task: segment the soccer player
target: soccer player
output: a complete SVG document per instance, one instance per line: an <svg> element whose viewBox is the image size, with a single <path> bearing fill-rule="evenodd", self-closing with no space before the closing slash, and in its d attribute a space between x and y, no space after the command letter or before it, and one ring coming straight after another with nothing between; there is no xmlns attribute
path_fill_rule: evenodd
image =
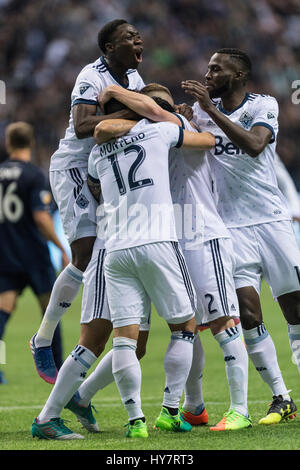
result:
<svg viewBox="0 0 300 470"><path fill-rule="evenodd" d="M9 125L5 130L6 147L9 158L0 164L0 234L1 244L0 281L0 339L2 339L7 322L15 308L17 298L26 286L30 286L37 298L43 314L44 314L56 276L54 268L50 260L50 256L46 240L52 241L61 251L64 265L68 264L68 258L62 245L56 235L52 219L48 211L51 200L51 194L47 187L46 180L41 170L30 162L32 150L34 143L34 132L32 126L24 122L16 122ZM62 365L62 351L60 329L58 324L53 339L54 358L57 369ZM4 378L0 376L0 382L4 383Z"/></svg>
<svg viewBox="0 0 300 470"><path fill-rule="evenodd" d="M120 135L127 134L114 144L110 143L97 146L91 152L89 170L94 178L102 177L102 172L95 169L95 165L105 165L104 179L101 183L105 207L108 211L108 234L105 263L107 293L114 330L114 344L112 362L113 374L129 416L127 437L147 437L147 430L140 404L140 368L135 350L141 319L149 309L152 298L159 313L168 321L172 334L165 360L166 378L166 386L162 411L156 422L156 428L177 431L189 431L192 427L180 418L178 411L179 400L190 366L192 351L192 342L195 325L192 303L193 291L180 250L177 246L173 211L168 180L168 152L170 145L180 144L189 145L209 148L214 144L211 134L183 134L181 129L173 124L156 125L144 120L127 133L134 123L126 121ZM50 428L58 424L59 417L52 417L43 410L33 424L32 431L33 435L44 438ZM166 207L170 223L161 234L159 216L150 217L151 206L159 203ZM124 206L128 207L129 213L143 206L143 216L142 231L136 230L135 223L130 226L130 218L123 212ZM95 137L99 143L108 138L111 121L96 126ZM82 363L87 360L86 349L79 345L72 354ZM137 179L137 170L145 175L149 173L154 177ZM79 438L73 433L67 433L61 427L66 439ZM116 227L113 218L118 211L121 219ZM128 237L123 231L128 228ZM125 264L121 270L120 262ZM109 257L115 260L107 262ZM116 165L114 158L119 158ZM120 213L119 198L122 208ZM55 430L57 438L61 438ZM116 121L111 122L115 127Z"/></svg>
<svg viewBox="0 0 300 470"><path fill-rule="evenodd" d="M216 147L210 152L209 159L214 181L214 189L219 214L230 232L234 243L236 259L235 281L239 303L242 326L248 354L262 378L269 386L273 395L273 400L266 416L258 422L262 424L272 424L294 416L297 409L284 383L277 360L274 344L264 325L259 295L262 276L271 287L273 295L277 299L288 324L288 333L292 351L297 346L300 333L300 254L291 224L289 211L285 200L278 187L274 167L276 140L278 129L278 105L276 99L268 95L247 92L247 82L251 72L251 62L247 54L237 49L220 49L210 59L204 85L195 81L186 81L182 83L183 89L197 100L194 106L194 121L199 129L212 131L216 138ZM300 365L298 357L298 369Z"/></svg>
<svg viewBox="0 0 300 470"><path fill-rule="evenodd" d="M197 325L207 323L223 352L231 400L230 408L221 421L210 429L214 431L240 429L250 427L251 423L247 406L248 370L248 357L233 318L239 315L238 303L233 278L234 260L233 249L229 234L217 211L212 192L211 178L205 152L191 153L190 149L183 150L170 149L170 178L173 203L180 206L183 213L188 205L193 209L192 222L197 215L197 207L202 209L203 224L198 228L196 223L192 223L193 236L188 239L185 235L189 227L179 227L182 236L179 238L185 259L197 296ZM194 343L193 365L185 388L185 401L182 412L186 420L193 424L206 424L208 420L203 401L201 380L203 365L203 351L198 334ZM115 87L108 87L99 99L104 101L110 97L122 101L141 115L144 115L142 96L126 92ZM168 89L157 84L149 84L141 92L153 97L165 109L174 113L174 102ZM174 121L179 117L182 126L192 132L197 132L183 116L172 117ZM148 116L156 120L166 119L166 112L160 109ZM204 234L201 232L204 224Z"/></svg>
<svg viewBox="0 0 300 470"><path fill-rule="evenodd" d="M83 274L90 260L92 250L96 235L96 222L95 217L96 203L87 187L87 166L88 156L94 144L93 135L96 124L110 117L99 114L97 97L107 85L113 84L130 89L140 89L145 85L136 69L142 61L143 43L140 35L136 28L124 20L119 19L106 24L100 31L98 35L98 43L103 55L93 63L86 65L78 75L71 96L71 110L69 124L64 137L60 142L58 150L51 156L50 169L50 183L61 217L64 231L71 248L72 260L56 280L45 315L38 331L31 340L31 349L39 375L49 383L55 383L57 372L53 359L50 345L54 330L59 320L69 307L79 291L82 282ZM114 113L114 117L128 117L129 110L118 113Z"/></svg>

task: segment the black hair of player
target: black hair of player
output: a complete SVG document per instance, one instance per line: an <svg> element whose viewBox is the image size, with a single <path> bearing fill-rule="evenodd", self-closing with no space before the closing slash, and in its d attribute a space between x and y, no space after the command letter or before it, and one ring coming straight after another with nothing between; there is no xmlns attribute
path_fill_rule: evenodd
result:
<svg viewBox="0 0 300 470"><path fill-rule="evenodd" d="M248 55L244 52L236 48L223 48L218 50L217 49L216 53L221 54L225 54L229 55L232 59L237 61L242 65L243 69L246 74L246 82L250 78L252 70L252 64L250 59Z"/></svg>
<svg viewBox="0 0 300 470"><path fill-rule="evenodd" d="M163 109L172 113L174 113L175 112L175 108L168 102L160 97L152 96L152 99Z"/></svg>
<svg viewBox="0 0 300 470"><path fill-rule="evenodd" d="M106 44L111 41L112 36L120 25L124 24L128 24L128 21L127 21L123 19L116 19L104 25L98 34L98 45L104 54L106 53L106 49L105 44Z"/></svg>

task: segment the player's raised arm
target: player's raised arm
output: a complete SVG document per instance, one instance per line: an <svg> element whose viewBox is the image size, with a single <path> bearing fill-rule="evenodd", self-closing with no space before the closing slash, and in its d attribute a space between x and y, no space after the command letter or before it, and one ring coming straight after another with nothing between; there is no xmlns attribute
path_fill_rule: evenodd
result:
<svg viewBox="0 0 300 470"><path fill-rule="evenodd" d="M108 119L133 119L134 114L130 109L126 110L126 109L115 112L111 114L101 115L96 115L97 105L79 103L75 105L72 111L73 113L74 127L77 139L81 139L93 136L96 125Z"/></svg>
<svg viewBox="0 0 300 470"><path fill-rule="evenodd" d="M100 122L96 127L94 133L94 138L97 144L101 144L110 140L116 138L120 137L128 133L134 125L136 125L137 121L128 120L122 119L110 119Z"/></svg>
<svg viewBox="0 0 300 470"><path fill-rule="evenodd" d="M112 98L116 99L138 114L147 118L155 122L172 122L176 124L181 125L179 118L175 115L163 109L149 96L131 91L125 89L115 85L110 85L99 95L98 99L101 109L103 110L105 104Z"/></svg>
<svg viewBox="0 0 300 470"><path fill-rule="evenodd" d="M182 147L186 147L193 148L201 150L208 150L214 147L216 142L214 136L209 132L193 132L185 130L183 132L183 138Z"/></svg>
<svg viewBox="0 0 300 470"><path fill-rule="evenodd" d="M247 153L250 157L256 157L261 153L272 138L272 131L266 127L257 125L249 130L244 129L230 120L229 118L222 113L213 105L206 87L199 82L192 80L188 80L181 83L185 92L191 95L197 100L201 107L214 121L225 133L232 142Z"/></svg>

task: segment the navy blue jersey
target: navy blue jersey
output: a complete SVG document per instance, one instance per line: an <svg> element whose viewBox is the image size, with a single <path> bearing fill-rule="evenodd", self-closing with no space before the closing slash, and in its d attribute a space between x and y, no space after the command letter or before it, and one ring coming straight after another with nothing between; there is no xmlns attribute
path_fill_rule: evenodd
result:
<svg viewBox="0 0 300 470"><path fill-rule="evenodd" d="M47 242L40 232L35 223L33 217L33 212L39 210L47 210L51 201L51 194L47 187L46 179L41 170L33 164L17 160L10 159L0 163L0 272L4 273L15 272L27 272L45 265L46 264L51 264Z"/></svg>

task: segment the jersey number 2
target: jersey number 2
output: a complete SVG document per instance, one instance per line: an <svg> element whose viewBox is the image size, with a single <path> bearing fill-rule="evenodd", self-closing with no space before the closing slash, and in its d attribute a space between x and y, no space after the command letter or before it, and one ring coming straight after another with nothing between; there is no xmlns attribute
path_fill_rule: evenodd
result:
<svg viewBox="0 0 300 470"><path fill-rule="evenodd" d="M125 148L124 152L126 156L133 152L137 154L137 156L130 168L128 174L128 180L130 191L135 190L146 186L150 186L154 184L152 178L147 178L139 180L135 180L136 173L138 169L142 164L146 157L146 153L143 147L139 145L135 144ZM120 194L123 195L126 193L126 188L123 177L121 172L116 154L108 157L112 165L112 167L118 186Z"/></svg>

